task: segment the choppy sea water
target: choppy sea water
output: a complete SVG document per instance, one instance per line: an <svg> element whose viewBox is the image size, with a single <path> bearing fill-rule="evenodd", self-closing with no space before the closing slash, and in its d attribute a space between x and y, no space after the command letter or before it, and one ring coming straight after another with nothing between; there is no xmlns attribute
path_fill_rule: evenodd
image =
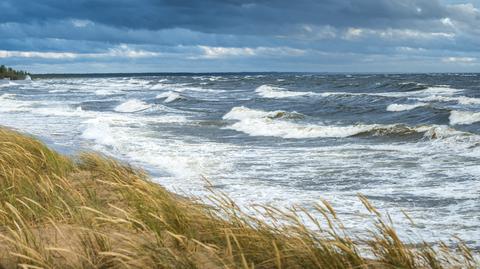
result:
<svg viewBox="0 0 480 269"><path fill-rule="evenodd" d="M241 205L266 203L282 207L300 205L308 208L323 198L332 203L348 227L361 230L368 225L360 215L365 212L357 197L359 193L367 196L381 211L389 213L402 235L414 241L421 239L428 241L445 240L457 235L475 248L480 248L480 74L356 75L332 74L198 74L194 75L142 75L40 78L32 81L0 81L0 125L10 126L38 136L51 145L65 152L93 149L145 168L152 174L156 181L174 191L202 196L207 194L202 176L207 177L215 187L226 193ZM412 227L403 215L402 209L416 221L416 227Z"/></svg>

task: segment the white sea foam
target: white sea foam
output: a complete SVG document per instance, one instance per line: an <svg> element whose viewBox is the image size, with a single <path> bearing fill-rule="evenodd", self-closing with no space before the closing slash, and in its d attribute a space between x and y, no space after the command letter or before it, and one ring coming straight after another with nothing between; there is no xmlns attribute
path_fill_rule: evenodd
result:
<svg viewBox="0 0 480 269"><path fill-rule="evenodd" d="M97 112L89 111L84 111L81 106L71 107L72 106L54 104L48 106L42 107L38 107L34 108L31 110L33 114L43 115L46 116L69 117L75 117L84 118L93 117L97 115L98 113Z"/></svg>
<svg viewBox="0 0 480 269"><path fill-rule="evenodd" d="M338 95L353 96L376 96L387 97L400 98L404 97L419 98L429 98L431 95L442 96L442 97L455 95L463 91L462 89L458 89L445 87L429 87L429 88L421 90L401 92L396 91L388 92L377 92L379 93L371 92L324 92L319 95L326 97Z"/></svg>
<svg viewBox="0 0 480 269"><path fill-rule="evenodd" d="M154 85L149 89L153 90L162 90L169 87L170 84L167 84L160 82Z"/></svg>
<svg viewBox="0 0 480 269"><path fill-rule="evenodd" d="M230 112L229 112L223 116L223 119L232 120L242 120L254 118L262 118L267 117L276 112L268 112L260 110L250 109L243 106L239 107L236 107L232 108Z"/></svg>
<svg viewBox="0 0 480 269"><path fill-rule="evenodd" d="M464 105L469 105L480 104L480 98L476 98L463 96L459 96L457 99L458 103Z"/></svg>
<svg viewBox="0 0 480 269"><path fill-rule="evenodd" d="M449 119L451 125L468 125L473 123L480 122L480 112L460 111L451 111Z"/></svg>
<svg viewBox="0 0 480 269"><path fill-rule="evenodd" d="M1 81L0 79L0 88L3 87L9 87L19 85L18 83L15 83L9 80L2 79Z"/></svg>
<svg viewBox="0 0 480 269"><path fill-rule="evenodd" d="M94 118L96 119L91 119L84 122L87 126L83 132L81 136L82 138L92 140L99 144L111 146L115 145L115 140L113 136L112 132L108 123L101 120L102 119Z"/></svg>
<svg viewBox="0 0 480 269"><path fill-rule="evenodd" d="M127 101L123 103L122 103L114 108L115 111L118 112L131 113L140 111L145 110L152 107L152 105L146 103L140 100L136 99L131 99Z"/></svg>
<svg viewBox="0 0 480 269"><path fill-rule="evenodd" d="M64 93L69 92L69 89L53 89L55 90L50 90L47 92L52 93Z"/></svg>
<svg viewBox="0 0 480 269"><path fill-rule="evenodd" d="M164 102L167 103L173 102L177 100L184 99L184 97L177 92L169 91L160 94L156 96L156 98L161 99L165 98Z"/></svg>
<svg viewBox="0 0 480 269"><path fill-rule="evenodd" d="M3 94L1 95L0 96L0 112L23 112L30 111L32 107L36 102L32 101L25 101L17 100L15 99L16 95L14 94Z"/></svg>
<svg viewBox="0 0 480 269"><path fill-rule="evenodd" d="M13 99L14 99L16 95L14 94L5 93L5 94L0 95L0 100Z"/></svg>
<svg viewBox="0 0 480 269"><path fill-rule="evenodd" d="M98 89L100 90L95 90L95 92L93 92L97 95L102 96L108 95L112 95L117 93L117 91L110 89Z"/></svg>
<svg viewBox="0 0 480 269"><path fill-rule="evenodd" d="M311 92L298 92L290 91L286 89L280 87L276 87L268 85L263 85L258 87L255 91L257 93L261 96L267 98L283 98L294 97L310 95L315 95L315 93Z"/></svg>
<svg viewBox="0 0 480 269"><path fill-rule="evenodd" d="M303 115L293 112L287 112L279 110L275 111L264 111L243 107L235 107L229 112L222 117L226 120L233 120L238 121L227 127L227 128L248 134L252 136L270 136L275 137L300 139L305 138L321 138L334 137L341 138L365 134L375 136L398 135L407 135L416 133L423 134L426 139L439 141L448 144L452 147L466 147L474 145L480 142L480 137L469 133L459 131L447 126L437 125L430 125L411 127L399 124L362 124L343 126L315 124L293 122L288 120L297 115ZM474 116L476 121L480 121L480 113Z"/></svg>
<svg viewBox="0 0 480 269"><path fill-rule="evenodd" d="M243 107L235 107L228 113L222 119L233 120L239 120L228 128L254 136L270 136L286 138L294 138L298 139L305 138L334 137L347 137L373 130L380 125L365 125L343 126L327 126L312 124L304 124L287 121L282 119L286 115L290 115L290 112L278 111L272 111L268 112L260 110L251 109Z"/></svg>
<svg viewBox="0 0 480 269"><path fill-rule="evenodd" d="M425 103L416 103L414 104L391 104L387 106L386 110L391 112L395 112L411 110L420 107L428 105Z"/></svg>
<svg viewBox="0 0 480 269"><path fill-rule="evenodd" d="M469 97L465 96L447 96L434 95L430 96L421 98L417 98L417 100L429 102L435 101L433 102L457 102L458 104L465 105L473 105L480 104L480 98Z"/></svg>
<svg viewBox="0 0 480 269"><path fill-rule="evenodd" d="M432 87L426 88L428 89L417 91L419 92L423 92L429 94L448 95L452 95L457 94L464 91L465 90L461 89L451 88L445 85L446 86L443 86L439 85L441 86Z"/></svg>

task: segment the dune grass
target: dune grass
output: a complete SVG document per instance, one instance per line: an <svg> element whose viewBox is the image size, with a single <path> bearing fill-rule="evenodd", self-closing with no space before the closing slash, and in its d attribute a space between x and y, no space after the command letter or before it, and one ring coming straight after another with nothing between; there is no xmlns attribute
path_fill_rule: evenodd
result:
<svg viewBox="0 0 480 269"><path fill-rule="evenodd" d="M228 197L212 190L212 195L206 203L193 198L183 197L169 192L159 185L151 182L146 174L140 170L94 153L84 153L74 158L65 157L53 151L34 138L1 127L0 132L0 268L475 268L479 266L474 253L461 243L453 250L441 244L435 248L427 244L418 244L413 247L400 239L390 223L363 197L359 197L371 215L376 225L367 238L355 238L343 226L332 207L325 200L316 205L314 214L300 208L282 210L267 206L257 207L257 217L245 213ZM304 223L305 218L316 225L315 229L308 228Z"/></svg>

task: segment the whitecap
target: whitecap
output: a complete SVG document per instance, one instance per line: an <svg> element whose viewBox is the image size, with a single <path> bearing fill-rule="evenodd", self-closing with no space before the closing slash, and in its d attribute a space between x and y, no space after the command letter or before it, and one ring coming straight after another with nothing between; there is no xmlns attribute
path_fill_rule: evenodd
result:
<svg viewBox="0 0 480 269"><path fill-rule="evenodd" d="M478 98L463 96L445 96L434 95L422 98L418 98L417 100L431 102L431 101L442 102L457 102L458 104L465 105L473 105L480 104L480 99Z"/></svg>
<svg viewBox="0 0 480 269"><path fill-rule="evenodd" d="M16 94L4 94L0 95L0 112L21 112L30 111L32 106L32 105L36 103L32 101L26 101L16 100L15 98Z"/></svg>
<svg viewBox="0 0 480 269"><path fill-rule="evenodd" d="M429 94L447 95L452 95L457 94L464 91L463 89L459 89L447 87L438 86L436 87L430 87L424 90L423 90L418 91L421 92Z"/></svg>
<svg viewBox="0 0 480 269"><path fill-rule="evenodd" d="M136 99L131 99L127 101L123 103L122 103L114 108L114 111L118 112L131 113L140 111L145 110L152 107L152 105L146 103L140 100Z"/></svg>
<svg viewBox="0 0 480 269"><path fill-rule="evenodd" d="M460 111L451 111L449 119L451 125L466 125L478 122L480 122L480 112Z"/></svg>
<svg viewBox="0 0 480 269"><path fill-rule="evenodd" d="M426 103L417 103L413 104L391 104L387 106L386 110L391 112L395 112L406 111L410 110L427 105Z"/></svg>
<svg viewBox="0 0 480 269"><path fill-rule="evenodd" d="M372 93L366 92L324 92L319 95L326 97L338 95L353 96L376 96L396 98L408 97L413 98L419 100L423 100L424 97L426 102L430 96L439 96L448 98L463 91L462 89L458 89L445 87L428 87L430 88L419 90L414 91L398 92L399 91L385 92Z"/></svg>
<svg viewBox="0 0 480 269"><path fill-rule="evenodd" d="M95 90L95 95L103 96L108 95L112 95L118 93L114 90L104 89L98 89L100 90Z"/></svg>
<svg viewBox="0 0 480 269"><path fill-rule="evenodd" d="M290 91L280 87L276 87L268 85L262 85L257 88L256 88L255 92L257 93L261 96L267 98L283 98L294 97L310 95L314 95L316 93L310 92L298 92Z"/></svg>
<svg viewBox="0 0 480 269"><path fill-rule="evenodd" d="M69 89L56 89L54 90L50 90L47 92L52 93L64 93L69 92Z"/></svg>
<svg viewBox="0 0 480 269"><path fill-rule="evenodd" d="M258 119L267 118L271 119L280 118L299 118L303 117L303 114L296 112L287 112L282 110L270 111L264 111L260 110L252 109L242 106L238 107L231 108L231 111L224 115L222 119L231 120L237 120Z"/></svg>
<svg viewBox="0 0 480 269"><path fill-rule="evenodd" d="M157 99L161 99L165 98L164 102L167 103L169 103L177 100L184 99L184 97L178 93L177 92L169 91L160 94L156 96Z"/></svg>
<svg viewBox="0 0 480 269"><path fill-rule="evenodd" d="M0 82L0 88L3 87L7 87L19 85L19 84L13 82L9 80L3 79L1 79Z"/></svg>
<svg viewBox="0 0 480 269"><path fill-rule="evenodd" d="M103 145L107 145L111 146L115 144L115 141L113 137L111 129L109 124L105 122L100 119L93 119L85 121L87 126L82 133L81 137L85 139L93 140L97 143Z"/></svg>
<svg viewBox="0 0 480 269"><path fill-rule="evenodd" d="M270 111L270 112L246 108L247 107L234 107L230 112L224 115L223 119L232 120L239 120L237 122L227 128L242 132L252 136L269 136L287 138L294 138L298 139L307 138L332 137L348 137L371 130L379 125L365 125L343 126L325 126L313 124L303 124L282 120L283 116L279 117L278 115L288 115L292 112L278 111Z"/></svg>
<svg viewBox="0 0 480 269"><path fill-rule="evenodd" d="M279 110L275 111L265 111L241 107L233 107L231 111L224 115L222 119L238 121L225 128L245 133L251 136L266 136L301 139L308 138L340 138L364 135L369 136L389 136L421 134L428 140L442 140L443 142L459 144L472 145L478 142L477 136L456 130L447 126L433 125L429 125L412 127L401 124L361 124L341 126L339 125L329 125L295 122L290 119L297 118L300 113L283 111ZM480 121L480 113L475 114L476 121Z"/></svg>
<svg viewBox="0 0 480 269"><path fill-rule="evenodd" d="M97 115L96 114L95 112L88 111L84 111L81 106L78 106L74 108L70 106L64 105L55 105L53 106L39 107L32 109L32 113L40 115L48 116L69 117L74 117L87 118L93 116Z"/></svg>
<svg viewBox="0 0 480 269"><path fill-rule="evenodd" d="M154 85L149 89L153 90L161 90L169 87L171 85L163 83L159 82L161 83L158 83Z"/></svg>

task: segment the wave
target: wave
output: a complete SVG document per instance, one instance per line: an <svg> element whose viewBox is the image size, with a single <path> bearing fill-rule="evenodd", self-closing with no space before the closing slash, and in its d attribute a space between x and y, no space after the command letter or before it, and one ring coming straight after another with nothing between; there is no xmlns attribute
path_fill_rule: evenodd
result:
<svg viewBox="0 0 480 269"><path fill-rule="evenodd" d="M162 90L169 87L170 85L171 84L166 84L164 83L160 82L156 84L149 88L152 90Z"/></svg>
<svg viewBox="0 0 480 269"><path fill-rule="evenodd" d="M66 93L70 91L70 89L56 89L54 90L50 90L47 92L52 93Z"/></svg>
<svg viewBox="0 0 480 269"><path fill-rule="evenodd" d="M33 108L31 112L35 114L47 116L66 117L73 117L84 118L93 117L97 115L97 112L83 110L81 106L73 107L65 105L54 105L56 106L52 106Z"/></svg>
<svg viewBox="0 0 480 269"><path fill-rule="evenodd" d="M296 112L289 112L281 110L271 111L265 111L252 109L242 106L238 107L231 108L231 111L224 115L222 119L229 120L237 120L260 119L264 118L268 119L297 119L305 117L303 114Z"/></svg>
<svg viewBox="0 0 480 269"><path fill-rule="evenodd" d="M176 92L170 91L159 94L159 95L156 96L157 99L161 99L165 98L164 102L167 103L173 102L177 100L184 99L185 99L183 96Z"/></svg>
<svg viewBox="0 0 480 269"><path fill-rule="evenodd" d="M427 88L418 92L422 92L430 94L448 95L452 95L457 94L464 91L465 90L461 89L451 88L446 85L438 85L440 86L430 87Z"/></svg>
<svg viewBox="0 0 480 269"><path fill-rule="evenodd" d="M0 100L13 99L15 99L13 98L17 95L13 94L6 93L1 95L0 96Z"/></svg>
<svg viewBox="0 0 480 269"><path fill-rule="evenodd" d="M176 92L186 92L184 91L193 92L197 92L206 93L213 92L211 93L227 92L226 90L218 89L203 88L203 87L194 86L193 87L191 83L159 83L149 88L152 90L173 90Z"/></svg>
<svg viewBox="0 0 480 269"><path fill-rule="evenodd" d="M261 96L267 98L281 98L296 97L310 95L315 95L315 93L311 92L298 92L290 91L280 87L276 87L267 85L263 85L258 87L255 91L257 93Z"/></svg>
<svg viewBox="0 0 480 269"><path fill-rule="evenodd" d="M0 88L5 87L7 87L19 85L19 84L13 82L9 80L1 79L0 80Z"/></svg>
<svg viewBox="0 0 480 269"><path fill-rule="evenodd" d="M428 105L429 104L423 103L417 103L415 104L390 104L386 109L387 111L394 112L406 111L414 109L420 107Z"/></svg>
<svg viewBox="0 0 480 269"><path fill-rule="evenodd" d="M26 101L16 100L15 98L16 94L9 94L8 93L0 95L0 112L23 112L30 111L32 107L36 102L32 101Z"/></svg>
<svg viewBox="0 0 480 269"><path fill-rule="evenodd" d="M109 124L100 119L96 118L95 119L91 119L84 122L87 126L81 135L81 137L85 139L94 140L98 144L111 146L115 145L115 141L113 137L113 132L112 132Z"/></svg>
<svg viewBox="0 0 480 269"><path fill-rule="evenodd" d="M471 105L480 104L480 98L469 97L465 96L445 96L434 95L430 96L421 98L417 98L417 100L422 101L433 102L431 101L442 102L457 102L458 104L465 105Z"/></svg>
<svg viewBox="0 0 480 269"><path fill-rule="evenodd" d="M416 98L428 98L432 95L437 96L447 97L452 95L457 94L463 91L462 89L458 89L446 87L427 87L429 88L419 90L411 91L403 91L381 92L326 92L320 93L321 96L326 97L339 95L348 96L375 96L397 98L407 97Z"/></svg>
<svg viewBox="0 0 480 269"><path fill-rule="evenodd" d="M251 119L249 120L245 120L235 123L227 128L242 132L252 136L269 136L285 138L293 138L297 139L308 138L349 137L368 130L372 127L366 126L322 126L306 124L308 125L294 123L283 121L272 121L257 119Z"/></svg>
<svg viewBox="0 0 480 269"><path fill-rule="evenodd" d="M480 122L480 112L460 111L451 111L449 119L451 125L465 125L474 124L472 123Z"/></svg>
<svg viewBox="0 0 480 269"><path fill-rule="evenodd" d="M235 107L229 112L222 117L226 120L235 120L238 121L225 128L245 133L251 136L266 136L296 139L319 138L334 138L357 137L367 136L386 137L399 137L412 136L429 140L453 140L462 143L466 138L469 145L471 141L477 143L478 139L471 140L475 135L469 133L461 132L447 126L437 125L428 125L412 127L402 124L360 124L343 126L333 125L326 125L306 123L300 123L292 121L291 115L298 119L298 113L294 112L276 111L265 111L247 108L243 107Z"/></svg>
<svg viewBox="0 0 480 269"><path fill-rule="evenodd" d="M95 95L104 96L109 95L113 95L117 93L117 91L110 89L99 89L94 91Z"/></svg>
<svg viewBox="0 0 480 269"><path fill-rule="evenodd" d="M126 113L130 113L142 111L150 108L153 106L150 104L148 104L140 100L136 99L131 99L127 101L123 103L122 103L114 108L114 111L119 112Z"/></svg>
<svg viewBox="0 0 480 269"><path fill-rule="evenodd" d="M440 140L455 137L467 136L471 136L472 134L459 131L447 126L441 125L423 125L414 127L403 124L392 124L390 125L380 125L372 126L373 128L367 131L356 134L355 136L366 136L389 137L393 137L417 136L419 135L423 138L430 140Z"/></svg>
<svg viewBox="0 0 480 269"><path fill-rule="evenodd" d="M304 124L287 121L290 117L298 118L300 114L295 112L277 111L270 111L270 112L259 110L251 109L243 107L234 107L231 111L224 115L223 119L230 120L237 120L239 121L226 128L242 132L252 136L269 136L287 138L294 138L299 139L306 138L349 137L375 128L377 125L334 126L326 126L311 124Z"/></svg>

